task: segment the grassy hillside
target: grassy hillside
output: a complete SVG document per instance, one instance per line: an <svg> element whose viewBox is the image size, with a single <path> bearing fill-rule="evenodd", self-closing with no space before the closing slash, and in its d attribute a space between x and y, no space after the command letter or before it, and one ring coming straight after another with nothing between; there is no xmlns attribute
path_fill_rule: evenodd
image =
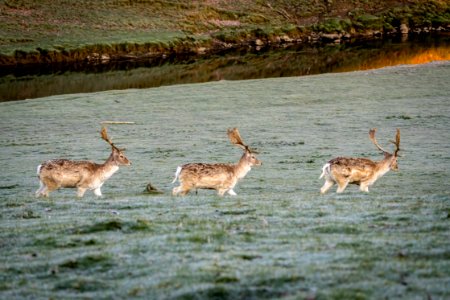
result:
<svg viewBox="0 0 450 300"><path fill-rule="evenodd" d="M274 0L270 1L228 0L205 1L157 0L80 0L76 1L60 0L0 0L0 65L20 63L92 60L106 60L128 57L133 58L175 53L205 53L245 45L259 46L290 42L309 42L324 39L337 40L344 38L379 35L398 32L402 23L412 30L447 30L450 23L450 0L377 0L373 1L359 0L318 0L312 1Z"/></svg>

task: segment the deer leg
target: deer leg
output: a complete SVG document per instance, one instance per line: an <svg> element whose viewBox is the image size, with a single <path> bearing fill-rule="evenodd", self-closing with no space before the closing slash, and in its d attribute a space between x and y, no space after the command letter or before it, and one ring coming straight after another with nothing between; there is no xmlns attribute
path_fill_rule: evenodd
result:
<svg viewBox="0 0 450 300"><path fill-rule="evenodd" d="M39 191L39 194L36 194L36 197L41 197L39 196L48 197L49 195L49 191L47 187L45 185L42 190Z"/></svg>
<svg viewBox="0 0 450 300"><path fill-rule="evenodd" d="M94 194L99 197L103 196L102 195L101 191L101 187L97 187L99 188L94 189Z"/></svg>
<svg viewBox="0 0 450 300"><path fill-rule="evenodd" d="M46 187L45 186L42 181L38 182L40 183L40 186L38 190L36 190L35 195L37 197L41 196L42 194L43 196L43 192Z"/></svg>
<svg viewBox="0 0 450 300"><path fill-rule="evenodd" d="M349 179L343 176L336 176L334 179L335 182L337 183L338 187L336 191L338 193L343 193L349 183Z"/></svg>
<svg viewBox="0 0 450 300"><path fill-rule="evenodd" d="M340 193L344 192L344 191L348 184L348 180L344 180L346 179L342 180L337 180L336 182L338 185L338 189L337 187L336 193Z"/></svg>
<svg viewBox="0 0 450 300"><path fill-rule="evenodd" d="M42 195L42 196L47 198L48 197L49 197L50 190L46 187L41 191L40 195Z"/></svg>
<svg viewBox="0 0 450 300"><path fill-rule="evenodd" d="M222 195L223 197L226 191L227 193L227 189L218 189L217 191L218 195L222 197Z"/></svg>
<svg viewBox="0 0 450 300"><path fill-rule="evenodd" d="M367 184L361 183L360 186L360 190L364 192L369 192L369 185Z"/></svg>
<svg viewBox="0 0 450 300"><path fill-rule="evenodd" d="M77 192L77 197L79 197L79 198L83 197L83 196L87 189L82 187L78 187Z"/></svg>
<svg viewBox="0 0 450 300"><path fill-rule="evenodd" d="M173 188L172 193L173 196L177 196L175 195L180 194L183 196L185 195L190 191L191 187L188 187L181 185L180 186Z"/></svg>
<svg viewBox="0 0 450 300"><path fill-rule="evenodd" d="M189 187L190 188L185 188L181 190L180 194L183 196L189 193L189 192L191 188Z"/></svg>
<svg viewBox="0 0 450 300"><path fill-rule="evenodd" d="M334 182L329 180L326 180L324 184L320 190L321 195L322 194L325 194L334 184Z"/></svg>
<svg viewBox="0 0 450 300"><path fill-rule="evenodd" d="M52 181L48 181L45 183L43 183L45 186L41 193L44 197L48 197L50 192L51 192L59 188L60 187L57 182Z"/></svg>
<svg viewBox="0 0 450 300"><path fill-rule="evenodd" d="M36 198L40 197L42 192L40 187L37 191L36 189L35 196Z"/></svg>
<svg viewBox="0 0 450 300"><path fill-rule="evenodd" d="M179 193L180 189L180 186L176 187L175 186L172 190L172 195L175 196Z"/></svg>
<svg viewBox="0 0 450 300"><path fill-rule="evenodd" d="M227 192L228 194L232 196L236 196L237 195L235 191L233 189L229 189Z"/></svg>
<svg viewBox="0 0 450 300"><path fill-rule="evenodd" d="M344 192L344 191L348 184L348 181L347 181L340 183L338 181L338 187L336 191L337 193L341 193Z"/></svg>

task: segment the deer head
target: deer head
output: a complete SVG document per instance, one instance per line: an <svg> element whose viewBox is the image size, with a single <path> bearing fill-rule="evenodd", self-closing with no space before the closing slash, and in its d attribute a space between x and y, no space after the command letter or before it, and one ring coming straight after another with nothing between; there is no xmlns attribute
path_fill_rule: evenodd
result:
<svg viewBox="0 0 450 300"><path fill-rule="evenodd" d="M257 159L256 154L258 154L258 152L254 149L249 148L249 146L244 143L237 128L232 128L234 129L229 129L227 130L227 134L231 142L231 143L244 150L244 153L242 157L244 159L248 162L250 166L256 165L257 166L261 165L262 163L261 161Z"/></svg>
<svg viewBox="0 0 450 300"><path fill-rule="evenodd" d="M395 145L395 149L393 153L391 153L382 148L378 143L375 137L376 129L377 128L374 128L369 131L369 137L372 142L379 150L383 152L385 159L387 159L391 160L390 166L390 170L391 169L395 171L398 170L398 162L397 164L398 153L400 150L400 131L398 128L396 134L395 141L389 141Z"/></svg>

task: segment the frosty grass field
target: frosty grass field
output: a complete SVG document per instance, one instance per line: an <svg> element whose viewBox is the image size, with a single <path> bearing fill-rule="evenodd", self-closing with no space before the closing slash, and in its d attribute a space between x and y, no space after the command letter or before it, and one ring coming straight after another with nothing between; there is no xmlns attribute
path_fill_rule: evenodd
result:
<svg viewBox="0 0 450 300"><path fill-rule="evenodd" d="M414 66L401 66L376 70L302 77L180 85L148 89L64 95L21 101L0 103L0 162L2 169L0 176L0 299L112 299L138 298L152 299L450 299L450 62ZM90 191L80 200L73 189L54 191L48 199L33 197L38 185L35 166L51 158L87 159L102 162L109 156L110 148L100 137L100 122L106 120L136 122L132 125L109 125L109 134L118 147L125 147L133 166L121 168L102 188L103 198L96 198ZM238 127L245 142L259 150L263 166L253 169L236 187L237 196L217 197L214 191L204 190L181 197L171 197L173 175L178 165L188 162L237 162L242 152L230 144L225 132L228 127ZM390 172L375 183L368 194L359 192L356 186L349 186L343 194L336 194L334 188L324 196L319 195L321 166L335 156L361 156L379 160L382 156L368 139L368 130L377 127L377 138L380 144L392 150L388 141L394 137L396 128L401 130L401 154L398 172ZM157 195L143 193L149 181L165 193Z"/></svg>

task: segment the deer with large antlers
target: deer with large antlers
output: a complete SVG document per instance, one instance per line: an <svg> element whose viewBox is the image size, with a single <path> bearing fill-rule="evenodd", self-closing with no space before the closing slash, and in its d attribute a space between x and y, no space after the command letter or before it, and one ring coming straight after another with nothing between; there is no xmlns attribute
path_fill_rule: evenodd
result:
<svg viewBox="0 0 450 300"><path fill-rule="evenodd" d="M400 131L398 128L397 131L395 141L391 141L395 146L394 153L390 153L382 148L378 143L375 137L376 128L369 131L369 137L373 144L384 154L384 158L380 161L374 161L364 158L356 158L338 157L331 160L323 166L320 178L325 177L325 182L321 189L321 194L325 193L336 183L338 186L337 193L341 193L344 191L348 184L355 184L360 186L360 191L369 192L369 186L373 185L375 181L384 175L390 170L398 170L397 160L400 149Z"/></svg>
<svg viewBox="0 0 450 300"><path fill-rule="evenodd" d="M213 164L201 163L189 163L178 167L176 171L173 183L178 179L181 184L173 189L173 195L186 195L192 189L213 189L217 191L218 195L222 196L226 193L235 197L236 193L233 189L239 180L245 177L250 170L252 166L258 166L262 164L256 157L256 151L251 149L244 144L237 128L228 129L227 134L232 143L245 151L237 164L231 164L217 163Z"/></svg>
<svg viewBox="0 0 450 300"><path fill-rule="evenodd" d="M77 196L82 198L86 190L93 190L96 196L102 196L101 188L105 181L109 179L122 165L131 165L131 163L124 154L124 149L120 149L115 146L109 138L105 126L101 131L101 138L112 146L112 151L109 157L103 164L99 164L89 161L77 161L62 159L49 160L38 166L37 172L40 182L40 187L35 193L37 197L42 196L47 197L51 191L61 188L77 188Z"/></svg>

